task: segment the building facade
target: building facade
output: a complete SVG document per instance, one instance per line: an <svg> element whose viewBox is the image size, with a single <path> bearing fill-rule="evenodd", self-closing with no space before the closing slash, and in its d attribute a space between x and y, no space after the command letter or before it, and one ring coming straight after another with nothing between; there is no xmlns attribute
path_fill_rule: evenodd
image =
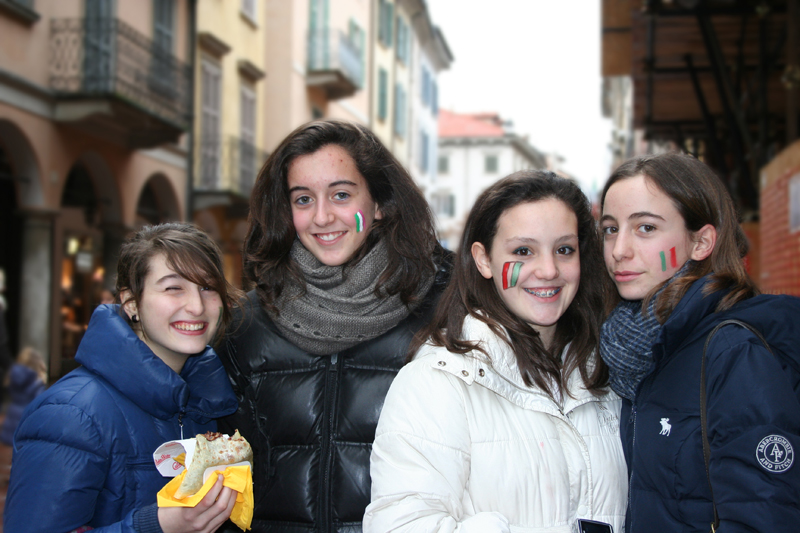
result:
<svg viewBox="0 0 800 533"><path fill-rule="evenodd" d="M92 310L101 301L103 289L113 288L118 247L128 232L147 223L184 219L187 213L188 155L190 150L186 134L191 128L191 36L195 5L191 0L153 0L132 3L109 0L65 0L61 1L5 0L0 3L0 139L0 265L7 273L7 315L12 351L30 345L48 356L51 376L56 378L75 366L73 357Z"/></svg>
<svg viewBox="0 0 800 533"><path fill-rule="evenodd" d="M459 114L444 110L439 111L439 150L437 164L437 180L430 195L432 207L437 218L437 226L442 244L447 248L455 250L458 245L468 213L479 195L488 187L500 179L516 171L528 169L547 169L547 157L529 144L526 139L517 135L512 131L510 123L493 113Z"/></svg>

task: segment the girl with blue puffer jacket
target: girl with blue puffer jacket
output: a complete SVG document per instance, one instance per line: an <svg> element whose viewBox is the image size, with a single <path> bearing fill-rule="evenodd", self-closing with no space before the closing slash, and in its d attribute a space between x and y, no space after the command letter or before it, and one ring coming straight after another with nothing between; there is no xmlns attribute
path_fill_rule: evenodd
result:
<svg viewBox="0 0 800 533"><path fill-rule="evenodd" d="M222 486L222 477L195 508L157 508L155 495L169 481L157 471L152 454L163 443L218 429L214 419L234 412L238 405L224 370L211 344L229 321L237 293L224 279L221 255L215 243L201 231L189 224L165 224L142 229L123 245L119 258L117 287L121 305L100 305L95 311L75 357L82 366L65 376L39 397L26 409L15 435L12 466L4 516L4 531L53 533L88 528L100 532L214 532L231 514L237 492Z"/></svg>

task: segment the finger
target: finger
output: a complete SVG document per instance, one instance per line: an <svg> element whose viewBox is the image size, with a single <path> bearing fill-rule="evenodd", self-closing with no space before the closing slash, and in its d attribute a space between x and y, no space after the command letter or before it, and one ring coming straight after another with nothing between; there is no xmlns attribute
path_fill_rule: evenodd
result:
<svg viewBox="0 0 800 533"><path fill-rule="evenodd" d="M223 488L223 484L224 476L217 474L217 480L209 491L198 504L197 506L204 510L209 508L213 506Z"/></svg>

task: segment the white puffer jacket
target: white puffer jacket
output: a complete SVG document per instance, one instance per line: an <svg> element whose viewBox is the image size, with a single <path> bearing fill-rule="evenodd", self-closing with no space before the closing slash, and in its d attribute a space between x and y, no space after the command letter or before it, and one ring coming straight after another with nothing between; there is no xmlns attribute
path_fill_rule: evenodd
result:
<svg viewBox="0 0 800 533"><path fill-rule="evenodd" d="M619 434L620 399L612 392L599 398L584 389L577 371L568 382L574 398L566 396L560 406L541 390L525 386L510 347L495 336L484 323L468 316L464 325L464 338L482 341L493 361L490 365L482 354L464 356L424 345L416 359L401 370L391 386L380 417L371 456L372 503L367 507L363 524L365 533L384 533L392 531L483 533L501 532L576 533L576 518L585 518L611 523L615 533L623 533L627 491L627 475Z"/></svg>

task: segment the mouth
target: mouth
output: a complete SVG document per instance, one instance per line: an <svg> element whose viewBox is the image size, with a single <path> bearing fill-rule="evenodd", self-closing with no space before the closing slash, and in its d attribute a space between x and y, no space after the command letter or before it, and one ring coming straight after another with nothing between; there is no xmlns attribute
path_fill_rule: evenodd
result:
<svg viewBox="0 0 800 533"><path fill-rule="evenodd" d="M172 324L174 328L184 333L191 334L200 334L204 332L208 327L208 322L176 322Z"/></svg>
<svg viewBox="0 0 800 533"><path fill-rule="evenodd" d="M334 241L341 236L345 234L345 231L338 231L340 232L324 233L320 233L314 234L314 237L324 242L330 242Z"/></svg>
<svg viewBox="0 0 800 533"><path fill-rule="evenodd" d="M551 287L553 288L532 289L524 288L523 290L528 293L540 298L551 298L560 293L562 287Z"/></svg>
<svg viewBox="0 0 800 533"><path fill-rule="evenodd" d="M624 282L631 281L641 275L637 272L629 271L614 271L613 276L616 282Z"/></svg>

